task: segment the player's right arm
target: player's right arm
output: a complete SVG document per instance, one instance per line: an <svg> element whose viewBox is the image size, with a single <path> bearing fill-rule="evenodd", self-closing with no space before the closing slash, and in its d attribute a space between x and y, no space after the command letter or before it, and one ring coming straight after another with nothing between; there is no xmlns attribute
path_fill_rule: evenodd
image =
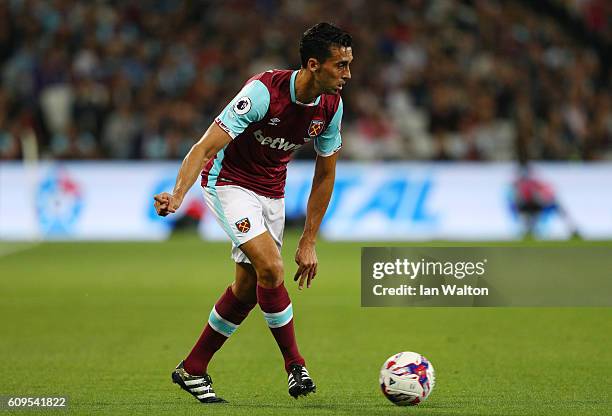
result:
<svg viewBox="0 0 612 416"><path fill-rule="evenodd" d="M202 137L191 149L183 161L179 171L174 189L171 195L165 192L154 196L156 212L161 216L165 216L176 211L180 206L186 194L193 185L204 166L212 158L232 140L244 131L251 123L261 120L268 111L270 100L270 95L266 86L260 80L254 80L246 84L215 120Z"/></svg>
<svg viewBox="0 0 612 416"><path fill-rule="evenodd" d="M198 142L194 144L184 159L178 173L174 189L172 194L164 192L154 196L155 201L154 205L158 215L162 216L166 216L170 213L174 213L180 206L188 190L192 187L206 163L231 141L232 137L217 124L214 121Z"/></svg>

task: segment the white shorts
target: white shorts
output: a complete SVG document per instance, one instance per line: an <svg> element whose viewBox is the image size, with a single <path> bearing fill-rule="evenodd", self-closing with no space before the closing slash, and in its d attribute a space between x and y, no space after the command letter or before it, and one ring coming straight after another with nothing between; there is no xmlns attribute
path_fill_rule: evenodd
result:
<svg viewBox="0 0 612 416"><path fill-rule="evenodd" d="M280 254L284 229L285 215L284 199L274 199L262 196L239 186L231 185L213 187L204 187L203 192L206 203L221 227L230 238L233 244L232 251L232 259L237 263L251 263L239 247L243 244L266 231L270 233L278 248Z"/></svg>

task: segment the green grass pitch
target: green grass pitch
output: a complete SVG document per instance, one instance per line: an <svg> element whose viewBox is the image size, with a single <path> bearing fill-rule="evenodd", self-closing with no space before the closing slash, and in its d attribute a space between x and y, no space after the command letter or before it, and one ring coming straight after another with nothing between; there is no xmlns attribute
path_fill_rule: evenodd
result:
<svg viewBox="0 0 612 416"><path fill-rule="evenodd" d="M228 244L205 243L190 235L163 243L46 243L7 255L15 246L5 242L0 245L0 313L2 325L0 340L0 395L33 396L69 396L69 410L43 413L77 414L272 415L602 415L611 413L612 369L612 308L360 308L359 244L319 242L319 273L311 289L298 291L292 281L287 283L293 301L299 345L318 387L318 393L296 401L288 396L281 356L257 307L213 360L209 369L218 393L231 403L204 407L170 382L170 371L188 352L204 325L211 307L234 274ZM414 408L396 408L381 395L378 385L378 369L389 355L404 350L418 351L428 357L436 368L437 384L429 400ZM290 234L285 243L286 276L296 271L292 258L298 239Z"/></svg>

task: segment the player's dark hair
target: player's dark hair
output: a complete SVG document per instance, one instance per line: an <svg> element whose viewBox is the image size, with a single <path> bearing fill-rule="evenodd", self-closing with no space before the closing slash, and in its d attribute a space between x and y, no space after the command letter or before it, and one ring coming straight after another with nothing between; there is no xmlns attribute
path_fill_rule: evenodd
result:
<svg viewBox="0 0 612 416"><path fill-rule="evenodd" d="M300 54L302 67L306 69L307 63L309 58L315 58L321 63L331 56L330 47L334 46L343 47L351 47L352 43L352 38L347 32L329 23L323 22L315 25L308 29L302 36L300 43Z"/></svg>

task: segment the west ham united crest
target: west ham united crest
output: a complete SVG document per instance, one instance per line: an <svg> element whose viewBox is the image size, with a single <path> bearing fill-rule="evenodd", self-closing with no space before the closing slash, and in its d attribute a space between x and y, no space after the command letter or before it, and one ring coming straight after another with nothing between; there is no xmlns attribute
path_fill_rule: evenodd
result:
<svg viewBox="0 0 612 416"><path fill-rule="evenodd" d="M323 132L323 129L325 122L324 120L318 120L314 119L316 120L312 120L308 129L308 133L309 137L313 138L319 135Z"/></svg>
<svg viewBox="0 0 612 416"><path fill-rule="evenodd" d="M247 233L250 229L251 224L248 218L243 218L235 223L236 226L238 230L242 233Z"/></svg>

